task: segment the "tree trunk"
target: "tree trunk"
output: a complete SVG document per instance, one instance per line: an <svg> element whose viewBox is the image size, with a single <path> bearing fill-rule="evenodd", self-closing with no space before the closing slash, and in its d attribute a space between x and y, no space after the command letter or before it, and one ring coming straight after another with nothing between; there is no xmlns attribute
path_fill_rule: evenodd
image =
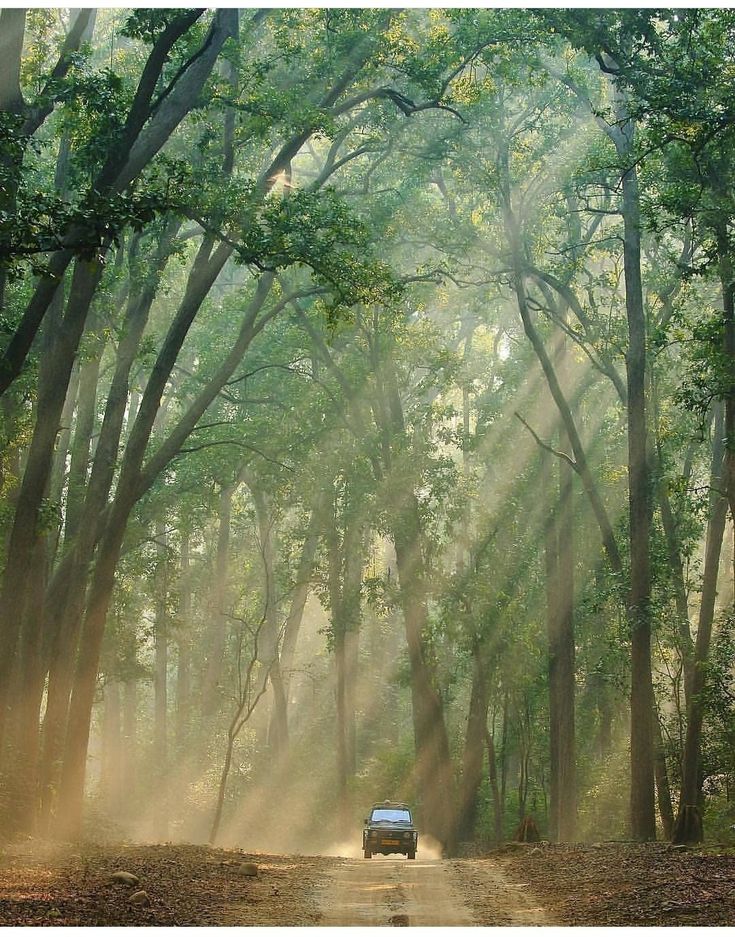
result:
<svg viewBox="0 0 735 937"><path fill-rule="evenodd" d="M20 76L24 39L26 15L27 11L23 9L4 8L0 13L0 75L0 110L21 115L25 106L20 84Z"/></svg>
<svg viewBox="0 0 735 937"><path fill-rule="evenodd" d="M504 811L507 787L508 765L507 751L508 733L509 697L507 689L503 689L503 708L502 721L501 744L501 765L500 788L501 803Z"/></svg>
<svg viewBox="0 0 735 937"><path fill-rule="evenodd" d="M284 684L284 691L287 698L297 641L309 592L310 583L319 539L319 532L327 502L327 494L325 490L320 492L312 509L301 553L288 616L285 623L281 654L281 673Z"/></svg>
<svg viewBox="0 0 735 937"><path fill-rule="evenodd" d="M269 679L273 694L273 706L271 724L268 736L268 746L277 765L285 753L288 745L287 704L283 681L281 675L279 649L280 641L276 587L275 514L270 500L254 478L248 478L247 483L251 491L256 513L265 580L264 587L264 624L259 636L258 658L261 664L264 678Z"/></svg>
<svg viewBox="0 0 735 937"><path fill-rule="evenodd" d="M223 766L220 777L214 815L208 841L210 846L214 846L216 842L220 827L224 805L227 783L231 767L233 750L235 739L231 729L228 733Z"/></svg>
<svg viewBox="0 0 735 937"><path fill-rule="evenodd" d="M548 647L550 770L549 783L550 803L549 822L549 837L552 842L559 842L560 756L560 724L557 655L559 640L560 599L559 566L559 506L556 502L552 456L547 453L542 453L543 473L545 480L544 491L552 508L544 525L544 552L545 574L546 616Z"/></svg>
<svg viewBox="0 0 735 937"><path fill-rule="evenodd" d="M658 712L654 712L654 721L655 743L656 748L655 767L655 776L658 804L665 839L670 840L673 834L674 818L664 746Z"/></svg>
<svg viewBox="0 0 735 937"><path fill-rule="evenodd" d="M730 372L730 376L725 397L725 418L724 433L726 441L725 454L724 480L731 514L735 519L735 380L732 376L732 369L735 364L735 274L733 266L727 218L720 218L715 227L718 254L719 276L723 307L723 349ZM723 200L728 196L729 192L722 192Z"/></svg>
<svg viewBox="0 0 735 937"><path fill-rule="evenodd" d="M157 792L160 802L157 825L159 838L165 839L168 835L167 773L168 751L168 610L167 606L168 592L167 548L166 528L162 521L157 521L155 529L157 561L155 581L154 670L154 720L153 743L153 767Z"/></svg>
<svg viewBox="0 0 735 937"><path fill-rule="evenodd" d="M457 825L457 834L460 841L467 842L473 839L478 806L477 800L482 778L484 751L487 741L487 727L488 691L485 673L485 666L479 642L473 645L472 654L472 678L467 726L462 762L462 776L460 789ZM494 772L494 763L489 769ZM497 776L495 782L497 789Z"/></svg>
<svg viewBox="0 0 735 937"><path fill-rule="evenodd" d="M116 677L107 677L104 690L104 711L102 727L102 751L100 785L100 792L106 810L114 817L119 815L120 805L123 793L122 780L122 740L120 684Z"/></svg>
<svg viewBox="0 0 735 937"><path fill-rule="evenodd" d="M573 471L567 463L559 462L559 519L555 528L558 536L557 569L558 580L556 614L553 630L550 634L550 708L553 712L552 723L556 731L556 763L551 766L556 776L556 802L552 796L551 810L555 817L555 832L559 842L571 842L575 840L576 824L575 666L574 591L574 539ZM568 442L564 429L560 433L560 446L563 451Z"/></svg>
<svg viewBox="0 0 735 937"><path fill-rule="evenodd" d="M79 388L77 404L73 447L71 453L67 492L64 536L66 545L70 544L76 535L83 511L90 457L91 443L95 423L98 383L102 348L80 365Z"/></svg>
<svg viewBox="0 0 735 937"><path fill-rule="evenodd" d="M190 566L190 536L188 531L181 530L180 562L179 603L179 629L177 642L178 650L176 680L176 719L175 726L176 748L179 755L183 754L187 746L189 725L189 713L191 702L191 644L192 616L192 590Z"/></svg>
<svg viewBox="0 0 735 937"><path fill-rule="evenodd" d="M79 386L79 369L76 365L72 371L70 381L60 419L60 429L52 467L49 488L49 497L51 501L57 503L61 503L66 475L66 464L69 453L72 437L72 424Z"/></svg>
<svg viewBox="0 0 735 937"><path fill-rule="evenodd" d="M640 208L637 171L634 164L623 174L624 269L629 341L626 362L628 398L628 469L629 479L630 575L629 619L631 631L631 831L634 838L642 841L655 840L654 759L653 715L654 703L651 663L651 619L650 600L651 584L649 551L651 512L649 495L650 475L647 454L646 377L646 323L640 270ZM627 120L619 135L625 142L619 149L620 156L629 164L633 158L634 124Z"/></svg>
<svg viewBox="0 0 735 937"><path fill-rule="evenodd" d="M350 785L356 770L356 735L354 690L357 677L361 599L362 573L364 558L364 543L361 513L352 496L350 479L345 483L345 499L342 526L344 530L341 547L339 543L339 518L334 516L333 533L329 538L329 585L336 672L336 725L338 821L340 837L348 833L352 818L350 795Z"/></svg>
<svg viewBox="0 0 735 937"><path fill-rule="evenodd" d="M121 788L127 800L131 799L136 787L138 756L138 691L137 678L133 676L128 676L123 685L122 733L123 731L121 783ZM134 666L135 660L135 647L134 642L131 649L132 659L128 661L128 666Z"/></svg>
<svg viewBox="0 0 735 937"><path fill-rule="evenodd" d="M684 700L687 705L691 693L691 685L693 674L694 643L691 635L687 592L674 517L666 488L666 482L663 478L657 488L662 524L666 540L669 563L672 573L680 650L684 679Z"/></svg>
<svg viewBox="0 0 735 937"><path fill-rule="evenodd" d="M335 720L336 776L336 805L338 837L343 836L345 831L348 773L347 739L345 626L343 620L343 568L345 552L340 543L340 532L339 513L335 487L331 518L326 536L328 559L328 571L327 575L332 637L334 652L335 674L335 702L336 716Z"/></svg>
<svg viewBox="0 0 735 937"><path fill-rule="evenodd" d="M42 630L44 590L48 564L45 537L38 537L31 558L31 576L34 586L25 608L26 616L20 642L20 678L14 706L10 737L10 759L9 784L12 798L16 805L13 815L13 825L16 831L33 832L35 827L37 804L39 728L45 674L42 651Z"/></svg>
<svg viewBox="0 0 735 937"><path fill-rule="evenodd" d="M710 482L709 517L706 536L704 568L701 599L695 648L691 695L687 709L687 726L682 763L682 782L679 811L672 838L676 843L697 842L702 837L701 816L699 810L701 737L705 703L703 691L706 683L706 670L714 617L718 575L728 502L722 491L726 489L723 477L726 467L724 439L724 405L718 401L715 419Z"/></svg>
<svg viewBox="0 0 735 937"><path fill-rule="evenodd" d="M493 801L494 837L495 843L498 844L503 840L503 799L498 784L496 757L493 734L487 731L485 736L486 740L488 760L488 772Z"/></svg>
<svg viewBox="0 0 735 937"><path fill-rule="evenodd" d="M0 12L0 110L15 117L16 126L20 126L26 107L20 83L21 70L27 10L23 9L3 8ZM3 188L0 194L0 210L8 218L12 218L17 208L17 196L22 166L22 156L12 151L16 148L10 147L0 159L0 166L5 177ZM7 266L4 262L0 267L0 312L5 310L5 292L8 274Z"/></svg>
<svg viewBox="0 0 735 937"><path fill-rule="evenodd" d="M205 715L211 715L217 711L220 702L222 673L229 621L227 612L228 606L228 591L230 532L232 500L236 489L235 484L221 486L219 501L219 521L210 611L210 633L207 652L207 664L202 691L202 710Z"/></svg>

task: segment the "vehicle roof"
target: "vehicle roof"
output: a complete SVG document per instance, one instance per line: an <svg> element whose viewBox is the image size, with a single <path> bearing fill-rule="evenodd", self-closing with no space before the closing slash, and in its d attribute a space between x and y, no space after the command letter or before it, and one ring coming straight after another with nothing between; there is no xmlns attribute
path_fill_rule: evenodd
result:
<svg viewBox="0 0 735 937"><path fill-rule="evenodd" d="M383 802L374 803L371 808L372 810L377 809L405 809L410 811L410 808L407 804L394 802L385 801Z"/></svg>

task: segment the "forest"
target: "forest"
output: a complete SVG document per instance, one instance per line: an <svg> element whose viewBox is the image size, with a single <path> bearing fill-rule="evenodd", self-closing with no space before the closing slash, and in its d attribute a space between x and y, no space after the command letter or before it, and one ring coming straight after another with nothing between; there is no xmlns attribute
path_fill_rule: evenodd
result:
<svg viewBox="0 0 735 937"><path fill-rule="evenodd" d="M724 9L1 9L0 26L0 838L32 836L69 841L92 836L317 853L354 840L372 801L411 803L421 835L445 855L530 834L559 844L607 840L735 843L735 272L735 11Z"/></svg>

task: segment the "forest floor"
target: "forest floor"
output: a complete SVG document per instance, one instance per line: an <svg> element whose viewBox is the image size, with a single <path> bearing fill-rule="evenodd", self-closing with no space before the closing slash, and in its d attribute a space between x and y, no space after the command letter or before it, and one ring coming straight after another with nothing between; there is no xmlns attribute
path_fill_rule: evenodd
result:
<svg viewBox="0 0 735 937"><path fill-rule="evenodd" d="M46 843L30 842L0 848L0 926L11 925L243 925L282 926L346 925L669 925L732 925L735 921L735 856L717 850L677 850L664 845L622 844L509 846L479 857L443 860L419 856L415 861L395 857L367 860L320 856L278 856L173 844L64 848ZM111 879L115 872L131 872L139 882L124 885Z"/></svg>

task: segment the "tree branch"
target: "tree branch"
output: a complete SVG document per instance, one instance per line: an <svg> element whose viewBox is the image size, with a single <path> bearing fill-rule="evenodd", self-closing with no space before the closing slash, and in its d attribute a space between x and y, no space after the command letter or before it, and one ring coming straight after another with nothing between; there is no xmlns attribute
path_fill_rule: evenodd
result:
<svg viewBox="0 0 735 937"><path fill-rule="evenodd" d="M516 411L513 412L516 417L528 431L534 439L540 448L554 455L567 463L576 473L578 470L578 466L575 460L567 454L556 449L544 442L520 414Z"/></svg>

